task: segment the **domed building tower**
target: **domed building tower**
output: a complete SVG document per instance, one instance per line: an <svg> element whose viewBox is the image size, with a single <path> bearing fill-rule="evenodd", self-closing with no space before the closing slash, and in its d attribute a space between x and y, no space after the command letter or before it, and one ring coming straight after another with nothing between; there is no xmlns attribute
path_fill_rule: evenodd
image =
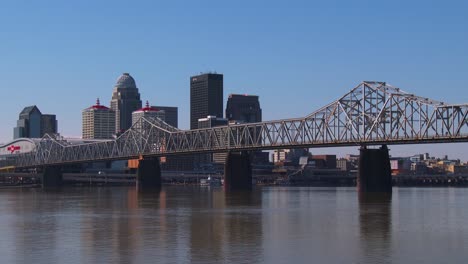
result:
<svg viewBox="0 0 468 264"><path fill-rule="evenodd" d="M116 114L116 134L123 132L131 127L132 123L132 112L133 112L142 107L142 102L135 81L132 76L128 73L123 73L118 79L116 84L113 90L112 100L110 105L112 110L114 110Z"/></svg>

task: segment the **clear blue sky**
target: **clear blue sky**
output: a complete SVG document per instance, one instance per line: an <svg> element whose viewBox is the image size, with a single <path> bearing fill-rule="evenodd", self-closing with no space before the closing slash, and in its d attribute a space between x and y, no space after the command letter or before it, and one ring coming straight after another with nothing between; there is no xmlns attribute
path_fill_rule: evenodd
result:
<svg viewBox="0 0 468 264"><path fill-rule="evenodd" d="M157 105L179 106L179 127L189 128L189 76L200 72L215 71L224 74L225 99L229 93L259 94L265 120L303 116L323 105L336 99L364 79L384 81L413 93L452 103L468 103L468 1L197 1L16 1L2 1L0 12L0 89L1 93L0 116L0 143L11 140L18 115L24 106L36 104L42 112L56 114L59 121L59 132L66 136L81 136L81 110L93 104L98 96L102 103L108 106L115 81L122 72L128 72L135 78L143 99ZM419 152L445 153L467 159L466 144L432 146L394 147L394 155ZM340 151L353 152L354 148Z"/></svg>

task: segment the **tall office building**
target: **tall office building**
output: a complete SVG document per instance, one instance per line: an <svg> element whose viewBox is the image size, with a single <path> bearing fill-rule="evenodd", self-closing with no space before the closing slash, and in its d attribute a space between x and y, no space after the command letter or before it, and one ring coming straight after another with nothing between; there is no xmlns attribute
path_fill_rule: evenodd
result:
<svg viewBox="0 0 468 264"><path fill-rule="evenodd" d="M206 118L202 118L198 120L198 127L199 129L206 128L211 128L221 126L227 126L228 124L228 120L224 118L218 118L215 116L207 116ZM198 162L201 163L213 162L216 163L225 163L226 158L228 153L224 152L222 153L218 153L200 154L198 158ZM217 134L218 140L221 140L223 136L222 134Z"/></svg>
<svg viewBox="0 0 468 264"><path fill-rule="evenodd" d="M227 101L226 110L226 118L230 121L235 121L239 123L247 123L262 122L262 109L260 108L259 97L255 95L230 94Z"/></svg>
<svg viewBox="0 0 468 264"><path fill-rule="evenodd" d="M132 125L139 121L142 117L158 118L162 120L163 121L165 121L165 113L164 111L152 106L150 108L148 101L147 101L145 107L137 110L132 113Z"/></svg>
<svg viewBox="0 0 468 264"><path fill-rule="evenodd" d="M100 104L99 100L98 98L96 104L83 110L82 113L82 139L111 139L115 133L115 129L116 117L115 111L107 107Z"/></svg>
<svg viewBox="0 0 468 264"><path fill-rule="evenodd" d="M198 120L201 118L205 118L208 116L212 116L223 117L223 74L208 73L190 77L190 129L198 129Z"/></svg>
<svg viewBox="0 0 468 264"><path fill-rule="evenodd" d="M128 73L123 73L118 79L116 84L114 88L111 103L111 109L115 111L116 119L115 132L119 133L124 131L131 127L132 123L132 112L133 112L142 107L142 102L135 81L132 76Z"/></svg>
<svg viewBox="0 0 468 264"><path fill-rule="evenodd" d="M14 139L19 138L40 138L41 136L40 132L41 132L40 126L41 124L41 118L42 114L35 104L34 106L30 106L26 107L20 112L18 121L17 122L17 127L14 128Z"/></svg>
<svg viewBox="0 0 468 264"><path fill-rule="evenodd" d="M49 134L53 134L57 133L57 124L56 115L49 114L45 114L41 116L41 133L42 135Z"/></svg>
<svg viewBox="0 0 468 264"><path fill-rule="evenodd" d="M151 106L153 107L160 110L164 111L165 115L165 119L164 121L168 124L174 127L178 128L178 107L160 106Z"/></svg>
<svg viewBox="0 0 468 264"><path fill-rule="evenodd" d="M233 94L229 94L226 107L226 119L228 119L230 123L251 123L262 122L262 110L260 106L259 97L255 95ZM253 163L256 163L260 164L264 163L268 163L268 153L260 151L253 151ZM258 129L254 138L260 138L261 136Z"/></svg>
<svg viewBox="0 0 468 264"><path fill-rule="evenodd" d="M17 125L14 129L14 139L21 138L40 138L47 133L51 134L53 133L57 133L57 121L54 115L43 115L36 105L26 107L20 112L19 117L17 121Z"/></svg>
<svg viewBox="0 0 468 264"><path fill-rule="evenodd" d="M227 126L228 124L228 120L223 118L219 118L215 116L208 116L204 118L200 118L198 121L198 128L202 129L205 128L211 128L219 126Z"/></svg>

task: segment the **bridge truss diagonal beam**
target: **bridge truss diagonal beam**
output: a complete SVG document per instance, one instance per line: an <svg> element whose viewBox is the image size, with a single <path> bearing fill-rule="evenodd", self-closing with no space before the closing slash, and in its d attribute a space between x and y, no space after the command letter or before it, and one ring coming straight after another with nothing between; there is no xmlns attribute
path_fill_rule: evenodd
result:
<svg viewBox="0 0 468 264"><path fill-rule="evenodd" d="M29 167L41 165L138 158L140 156L160 156L208 152L222 152L234 150L256 150L282 148L325 146L343 146L385 144L458 142L468 142L468 104L451 105L405 92L384 82L364 81L337 100L313 112L305 117L257 123L240 124L218 127L185 131L172 127L159 119L147 118L143 117L124 133L114 140L82 144L71 144L62 138L52 135L47 135L36 145L36 150L29 153L19 154L9 161L9 165L20 167Z"/></svg>

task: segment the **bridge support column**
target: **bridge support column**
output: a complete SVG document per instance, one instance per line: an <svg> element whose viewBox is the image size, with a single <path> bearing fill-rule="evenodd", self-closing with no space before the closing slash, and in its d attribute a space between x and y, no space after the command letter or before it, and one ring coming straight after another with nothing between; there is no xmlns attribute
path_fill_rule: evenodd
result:
<svg viewBox="0 0 468 264"><path fill-rule="evenodd" d="M224 175L224 187L225 191L248 190L252 190L252 170L250 154L247 152L229 152L226 159Z"/></svg>
<svg viewBox="0 0 468 264"><path fill-rule="evenodd" d="M389 151L386 145L384 145L378 149L368 149L364 146L360 148L360 153L357 183L357 188L360 193L374 193L378 192L383 193L392 193L392 183L390 163L389 155Z"/></svg>
<svg viewBox="0 0 468 264"><path fill-rule="evenodd" d="M161 171L160 162L159 158L147 158L139 160L139 163L137 173L137 188L141 189L156 188L160 188L162 183L161 178Z"/></svg>
<svg viewBox="0 0 468 264"><path fill-rule="evenodd" d="M50 188L59 187L61 186L63 182L62 173L62 167L58 166L46 166L44 169L42 176L42 187L46 188Z"/></svg>

